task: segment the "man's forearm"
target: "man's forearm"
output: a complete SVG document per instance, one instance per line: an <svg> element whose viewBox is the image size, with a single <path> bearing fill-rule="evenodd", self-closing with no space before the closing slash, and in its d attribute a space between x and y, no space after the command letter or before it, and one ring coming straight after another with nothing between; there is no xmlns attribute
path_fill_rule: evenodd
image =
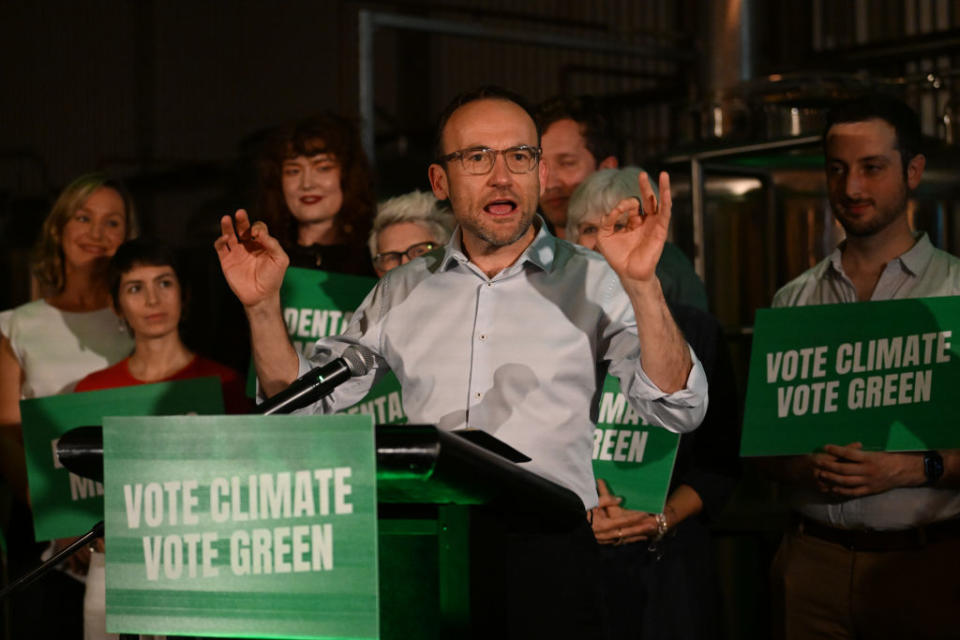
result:
<svg viewBox="0 0 960 640"><path fill-rule="evenodd" d="M299 359L290 342L283 319L279 294L266 301L245 308L251 332L252 352L255 367L262 391L269 398L290 385L297 377L299 370Z"/></svg>
<svg viewBox="0 0 960 640"><path fill-rule="evenodd" d="M659 280L655 277L648 283L623 283L636 315L637 329L642 355L643 370L653 383L666 393L672 393L684 388L692 367L692 362L687 344L675 323L664 298Z"/></svg>

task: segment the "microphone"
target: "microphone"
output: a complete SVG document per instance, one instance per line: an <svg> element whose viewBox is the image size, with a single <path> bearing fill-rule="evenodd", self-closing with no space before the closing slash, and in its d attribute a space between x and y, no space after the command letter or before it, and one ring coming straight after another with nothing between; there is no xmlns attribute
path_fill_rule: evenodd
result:
<svg viewBox="0 0 960 640"><path fill-rule="evenodd" d="M376 362L373 353L366 348L354 345L347 348L340 357L324 365L313 369L296 380L288 387L258 406L258 412L264 415L285 414L304 407L329 394L338 386L352 377L365 375Z"/></svg>
<svg viewBox="0 0 960 640"><path fill-rule="evenodd" d="M80 426L66 432L58 439L56 447L56 454L62 466L72 473L85 478L89 478L103 483L103 435L101 426Z"/></svg>

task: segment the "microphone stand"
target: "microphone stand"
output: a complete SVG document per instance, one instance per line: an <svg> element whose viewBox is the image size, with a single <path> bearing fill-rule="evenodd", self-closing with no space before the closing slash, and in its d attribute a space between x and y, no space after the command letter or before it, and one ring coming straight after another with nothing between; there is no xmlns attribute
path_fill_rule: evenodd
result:
<svg viewBox="0 0 960 640"><path fill-rule="evenodd" d="M43 576L56 566L94 539L104 535L104 522L100 521L94 525L92 529L42 563L34 569L13 582L0 591L0 601L13 593L28 586Z"/></svg>
<svg viewBox="0 0 960 640"><path fill-rule="evenodd" d="M0 590L0 601L35 582L45 575L51 570L91 541L104 535L104 521L99 521L89 531L42 563L34 569ZM136 640L140 638L139 634L119 634L120 640Z"/></svg>

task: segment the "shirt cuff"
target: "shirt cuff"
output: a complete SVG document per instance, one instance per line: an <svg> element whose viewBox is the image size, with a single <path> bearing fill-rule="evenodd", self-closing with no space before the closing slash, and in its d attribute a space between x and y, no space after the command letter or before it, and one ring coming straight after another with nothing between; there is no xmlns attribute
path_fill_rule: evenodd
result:
<svg viewBox="0 0 960 640"><path fill-rule="evenodd" d="M691 358L692 365L684 387L672 393L664 392L651 380L643 369L642 364L636 368L636 384L633 390L637 397L648 400L656 400L680 407L695 407L701 404L706 395L708 386L705 373L699 360L691 347L687 344L688 351Z"/></svg>

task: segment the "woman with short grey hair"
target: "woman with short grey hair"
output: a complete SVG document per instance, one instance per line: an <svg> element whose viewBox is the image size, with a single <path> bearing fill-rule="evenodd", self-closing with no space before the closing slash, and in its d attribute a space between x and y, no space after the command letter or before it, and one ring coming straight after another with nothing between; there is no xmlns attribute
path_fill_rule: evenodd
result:
<svg viewBox="0 0 960 640"><path fill-rule="evenodd" d="M571 196L568 205L566 233L566 240L594 249L596 244L596 233L603 215L610 211L622 200L634 197L640 198L639 182L640 168L631 166L620 169L606 169L595 172L580 184ZM652 188L659 199L656 185L648 178Z"/></svg>
<svg viewBox="0 0 960 640"><path fill-rule="evenodd" d="M429 192L414 191L385 200L379 206L368 241L368 245L375 270L380 277L389 270L444 244L449 240L454 224L452 213Z"/></svg>

